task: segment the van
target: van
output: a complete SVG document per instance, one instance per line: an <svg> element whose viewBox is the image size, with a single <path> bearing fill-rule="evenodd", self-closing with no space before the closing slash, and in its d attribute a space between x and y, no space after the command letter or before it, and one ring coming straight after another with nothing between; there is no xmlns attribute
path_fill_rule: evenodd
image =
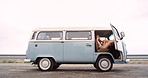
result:
<svg viewBox="0 0 148 78"><path fill-rule="evenodd" d="M34 63L35 64L37 64L39 69L43 71L52 70L56 69L62 64L93 64L95 68L99 71L103 71L104 72L109 71L112 69L113 65L113 63L126 63L126 60L127 52L125 43L123 42L124 32L119 33L117 29L112 25L111 24L111 28L97 27L84 27L64 28L39 28L34 30L29 41L28 48L26 54L26 60L27 60ZM96 35L99 35L101 40L114 40L114 42L110 44L106 50L102 48L102 50L98 50L96 43Z"/></svg>

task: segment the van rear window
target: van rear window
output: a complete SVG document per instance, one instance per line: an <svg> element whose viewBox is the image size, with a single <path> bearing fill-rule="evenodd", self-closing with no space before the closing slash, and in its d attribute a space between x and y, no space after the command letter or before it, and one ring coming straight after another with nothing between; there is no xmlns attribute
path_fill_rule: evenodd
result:
<svg viewBox="0 0 148 78"><path fill-rule="evenodd" d="M66 34L66 40L91 40L92 39L91 35L91 31L67 31Z"/></svg>
<svg viewBox="0 0 148 78"><path fill-rule="evenodd" d="M63 36L62 38L63 34L62 31L43 31L39 33L37 37L37 40L62 40Z"/></svg>

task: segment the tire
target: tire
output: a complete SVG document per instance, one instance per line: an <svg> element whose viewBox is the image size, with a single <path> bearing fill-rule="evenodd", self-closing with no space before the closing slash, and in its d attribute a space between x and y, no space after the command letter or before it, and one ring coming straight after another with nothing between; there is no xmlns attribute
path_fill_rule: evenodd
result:
<svg viewBox="0 0 148 78"><path fill-rule="evenodd" d="M41 58L40 60L39 58L38 64L38 68L43 71L52 70L54 66L54 62L53 59L49 58Z"/></svg>
<svg viewBox="0 0 148 78"><path fill-rule="evenodd" d="M96 64L93 64L94 67L97 68Z"/></svg>
<svg viewBox="0 0 148 78"><path fill-rule="evenodd" d="M53 68L54 69L56 69L61 65L56 63Z"/></svg>
<svg viewBox="0 0 148 78"><path fill-rule="evenodd" d="M113 63L110 57L108 56L100 56L97 60L95 64L96 69L99 71L106 72L111 70L113 65Z"/></svg>

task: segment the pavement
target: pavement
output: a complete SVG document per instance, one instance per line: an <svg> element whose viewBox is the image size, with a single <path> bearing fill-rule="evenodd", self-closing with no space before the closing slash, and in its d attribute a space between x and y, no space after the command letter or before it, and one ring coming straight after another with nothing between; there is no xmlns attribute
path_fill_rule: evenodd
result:
<svg viewBox="0 0 148 78"><path fill-rule="evenodd" d="M111 71L107 72L99 72L92 66L94 65L88 64L65 64L61 65L58 69L52 71L48 71L44 72L45 71L40 71L36 65L31 65L31 63L0 63L0 78L148 78L148 64L114 64L113 69Z"/></svg>

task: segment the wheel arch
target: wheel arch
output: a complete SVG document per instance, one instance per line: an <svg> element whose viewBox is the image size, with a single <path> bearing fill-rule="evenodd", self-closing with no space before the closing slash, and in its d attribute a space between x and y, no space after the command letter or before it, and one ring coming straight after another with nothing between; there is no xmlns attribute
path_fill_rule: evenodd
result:
<svg viewBox="0 0 148 78"><path fill-rule="evenodd" d="M111 58L113 64L115 62L114 59L114 57L110 54L99 54L96 60L97 61L99 57L104 56L109 56L107 57Z"/></svg>
<svg viewBox="0 0 148 78"><path fill-rule="evenodd" d="M39 60L42 58L46 58L51 59L55 62L56 62L54 58L50 56L46 56L42 57L44 56L41 56L37 57L34 63L34 64L38 64Z"/></svg>

